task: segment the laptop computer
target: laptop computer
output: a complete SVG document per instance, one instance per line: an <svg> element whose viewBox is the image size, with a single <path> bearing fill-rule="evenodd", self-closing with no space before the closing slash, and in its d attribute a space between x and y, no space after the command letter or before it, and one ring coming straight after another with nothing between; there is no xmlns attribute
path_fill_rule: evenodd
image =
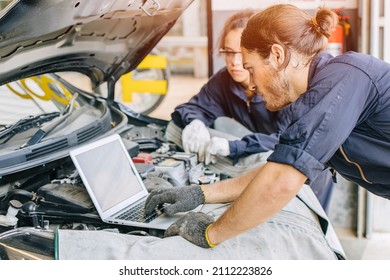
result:
<svg viewBox="0 0 390 280"><path fill-rule="evenodd" d="M70 156L92 200L97 211L103 222L114 224L126 225L136 227L165 230L174 222L184 214L182 213L171 215L162 214L155 217L144 219L143 214L144 202L149 194L119 134L114 134L74 149L70 151ZM129 209L137 206L142 210L141 217L134 220L123 217Z"/></svg>

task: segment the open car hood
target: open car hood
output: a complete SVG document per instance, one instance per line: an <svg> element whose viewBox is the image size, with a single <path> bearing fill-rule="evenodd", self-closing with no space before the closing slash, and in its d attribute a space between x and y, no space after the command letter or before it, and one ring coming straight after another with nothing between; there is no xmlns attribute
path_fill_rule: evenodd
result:
<svg viewBox="0 0 390 280"><path fill-rule="evenodd" d="M134 70L137 66L174 24L179 17L193 0L14 0L4 9L0 11L0 93L1 97L0 116L0 189L5 177L22 172L24 177L35 173L37 169L45 169L67 157L70 149L108 134L132 128L134 124L129 124L129 114L117 107L114 101L115 83L124 73ZM84 91L58 76L62 72L79 72L90 77L92 92ZM93 89L106 81L108 89L107 98L103 98L99 91Z"/></svg>
<svg viewBox="0 0 390 280"><path fill-rule="evenodd" d="M116 81L121 75L134 69L154 47L173 25L177 19L193 0L45 0L20 0L13 2L0 12L0 85L29 76L45 73L64 71L77 71L90 77L93 86L97 86L108 80Z"/></svg>

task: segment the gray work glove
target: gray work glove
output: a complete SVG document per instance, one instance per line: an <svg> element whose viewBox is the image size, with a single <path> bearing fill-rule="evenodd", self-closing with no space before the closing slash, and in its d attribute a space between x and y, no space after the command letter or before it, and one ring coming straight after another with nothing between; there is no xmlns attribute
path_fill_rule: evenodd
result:
<svg viewBox="0 0 390 280"><path fill-rule="evenodd" d="M184 216L179 219L168 228L165 232L164 236L166 237L179 235L190 242L200 247L205 248L211 248L214 247L208 243L206 236L206 230L208 226L214 222L214 219L210 216L204 213L200 212L197 213L193 212L189 212Z"/></svg>
<svg viewBox="0 0 390 280"><path fill-rule="evenodd" d="M153 214L156 208L161 206L163 204L167 203L170 205L165 205L163 211L168 214L172 214L180 212L186 212L194 209L198 206L205 203L205 197L203 191L199 185L195 185L193 186L178 187L168 188L164 188L153 190L149 195L145 203L145 212L146 216Z"/></svg>

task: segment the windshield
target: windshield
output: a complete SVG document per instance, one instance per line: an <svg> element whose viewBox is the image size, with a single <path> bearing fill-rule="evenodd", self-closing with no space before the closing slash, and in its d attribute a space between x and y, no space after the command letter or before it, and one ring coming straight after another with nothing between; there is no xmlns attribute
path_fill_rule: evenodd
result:
<svg viewBox="0 0 390 280"><path fill-rule="evenodd" d="M4 144L17 139L24 141L19 148L23 148L29 146L34 145L40 142L49 135L55 136L83 127L88 121L89 115L94 121L99 114L94 108L87 104L85 99L79 97L79 92L85 92L75 87L55 74L48 74L30 77L9 83L0 87L0 97L2 101L0 104L0 144Z"/></svg>
<svg viewBox="0 0 390 280"><path fill-rule="evenodd" d="M68 149L102 135L112 129L112 116L105 100L97 98L81 89L77 88L57 75L53 74L44 74L22 79L0 86L0 176L30 167L42 164L41 158L45 158L45 162L60 158L67 154ZM116 125L127 120L116 115Z"/></svg>
<svg viewBox="0 0 390 280"><path fill-rule="evenodd" d="M19 80L11 83L0 86L0 97L2 101L0 104L0 128L14 123L21 119L33 116L56 112L63 113L73 96L71 92L60 82L49 75L42 75Z"/></svg>
<svg viewBox="0 0 390 280"><path fill-rule="evenodd" d="M2 0L0 0L0 10L2 10L9 5L12 1Z"/></svg>

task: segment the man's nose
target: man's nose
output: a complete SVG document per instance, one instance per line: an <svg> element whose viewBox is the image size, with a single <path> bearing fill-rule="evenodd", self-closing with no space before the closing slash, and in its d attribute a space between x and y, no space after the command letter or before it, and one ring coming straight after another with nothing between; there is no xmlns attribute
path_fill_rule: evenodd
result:
<svg viewBox="0 0 390 280"><path fill-rule="evenodd" d="M250 91L255 92L257 91L256 85L254 84L252 79L250 79L249 83L248 88Z"/></svg>

